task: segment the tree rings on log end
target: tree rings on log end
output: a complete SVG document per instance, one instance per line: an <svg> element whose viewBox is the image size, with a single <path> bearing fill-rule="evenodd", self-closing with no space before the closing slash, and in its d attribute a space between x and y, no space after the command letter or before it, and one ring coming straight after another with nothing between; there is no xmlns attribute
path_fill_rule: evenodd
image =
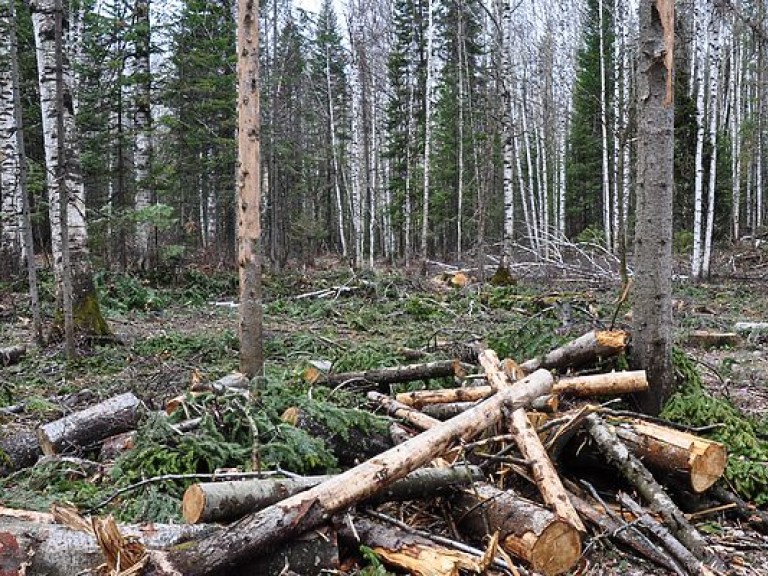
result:
<svg viewBox="0 0 768 576"><path fill-rule="evenodd" d="M697 445L692 448L690 479L692 489L697 493L702 493L706 491L720 479L724 473L727 463L727 450L722 444L716 443L711 443L704 445Z"/></svg>
<svg viewBox="0 0 768 576"><path fill-rule="evenodd" d="M581 556L581 537L579 531L568 522L558 519L548 524L538 536L529 533L522 536L508 535L503 542L504 549L517 556L526 559L533 570L547 576L554 576L568 572L575 566Z"/></svg>

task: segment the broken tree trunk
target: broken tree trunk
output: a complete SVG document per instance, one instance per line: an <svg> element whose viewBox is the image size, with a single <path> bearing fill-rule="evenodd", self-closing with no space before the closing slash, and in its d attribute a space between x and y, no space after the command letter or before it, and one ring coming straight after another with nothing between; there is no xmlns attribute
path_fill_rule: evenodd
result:
<svg viewBox="0 0 768 576"><path fill-rule="evenodd" d="M697 493L703 493L722 477L727 463L727 451L723 444L695 436L689 433L652 423L641 421L633 421L624 423L614 423L614 431L627 447L651 469L662 470L671 474L684 476L693 491Z"/></svg>
<svg viewBox="0 0 768 576"><path fill-rule="evenodd" d="M12 430L10 426L6 426L0 432L0 477L6 476L13 472L33 465L41 454L40 446L35 432L28 429L22 429Z"/></svg>
<svg viewBox="0 0 768 576"><path fill-rule="evenodd" d="M8 347L0 348L0 365L7 366L20 362L26 354L26 347L22 345L16 345Z"/></svg>
<svg viewBox="0 0 768 576"><path fill-rule="evenodd" d="M114 397L84 410L73 413L65 417L41 426L37 430L37 437L44 455L51 455L67 451L78 450L101 441L108 437L128 431L136 427L140 416L139 411L140 401L136 396L129 392Z"/></svg>
<svg viewBox="0 0 768 576"><path fill-rule="evenodd" d="M541 368L562 370L571 367L575 367L594 362L601 358L614 356L624 351L628 338L628 333L619 330L615 331L591 331L539 358L528 360L519 366L526 374Z"/></svg>
<svg viewBox="0 0 768 576"><path fill-rule="evenodd" d="M271 549L280 543L321 523L336 513L385 489L394 482L449 449L456 440L472 438L500 420L504 408L524 405L536 397L549 393L552 385L552 378L548 371L542 370L517 383L515 387L503 390L474 408L415 437L315 487L284 500L249 516L201 540L188 544L182 549L150 552L150 573L193 576L223 572Z"/></svg>
<svg viewBox="0 0 768 576"><path fill-rule="evenodd" d="M557 516L570 523L577 529L583 532L585 528L578 515L572 506L560 479L538 435L531 424L523 407L513 410L509 417L511 432L522 455L529 462L532 475L545 503L551 507ZM514 388L509 381L508 376L499 368L500 364L498 357L492 350L485 350L479 355L479 360L491 385L501 390L508 388Z"/></svg>
<svg viewBox="0 0 768 576"><path fill-rule="evenodd" d="M717 564L723 564L707 546L707 542L690 523L640 460L631 453L628 448L606 424L594 413L586 417L587 428L601 451L607 458L638 491L654 512L659 514L673 534L700 560Z"/></svg>
<svg viewBox="0 0 768 576"><path fill-rule="evenodd" d="M481 558L438 544L429 539L377 520L362 516L352 519L352 526L342 525L339 530L339 538L349 546L356 549L363 545L373 550L386 564L399 568L409 574L417 576L458 576L461 569L473 573L482 573Z"/></svg>
<svg viewBox="0 0 768 576"><path fill-rule="evenodd" d="M467 374L468 367L457 360L451 360L409 365L356 372L324 374L315 367L308 368L304 376L307 383L333 387L347 384L362 385L371 385L375 388L386 391L389 385L414 381L441 378L452 378L457 381L461 381Z"/></svg>
<svg viewBox="0 0 768 576"><path fill-rule="evenodd" d="M480 482L466 490L458 491L453 501L452 513L461 530L477 538L500 531L500 545L508 552L530 564L532 569L548 576L567 572L576 564L581 554L581 539L579 531L568 521L559 518L551 511L510 491L503 491L485 482Z"/></svg>
<svg viewBox="0 0 768 576"><path fill-rule="evenodd" d="M334 455L342 466L349 466L376 455L392 447L393 443L388 433L384 433L373 430L365 430L351 425L345 429L344 434L331 430L329 426L313 418L297 407L290 407L280 416L283 421L307 432L312 437L322 439L328 448Z"/></svg>
<svg viewBox="0 0 768 576"><path fill-rule="evenodd" d="M310 477L257 479L234 481L199 483L191 486L186 490L183 499L183 518L189 523L206 523L237 519L247 514L261 509L329 480L333 476L314 476ZM366 502L371 503L387 501L403 501L442 495L450 487L469 483L484 478L481 468L474 466L459 466L451 468L423 468L415 470Z"/></svg>
<svg viewBox="0 0 768 576"><path fill-rule="evenodd" d="M647 390L648 386L645 371L628 371L560 378L553 386L553 394L567 394L578 397L588 397L606 395L615 395L633 393ZM436 390L421 390L397 394L396 399L403 404L417 408L431 404L459 402L473 402L487 397L493 393L495 389L492 385Z"/></svg>

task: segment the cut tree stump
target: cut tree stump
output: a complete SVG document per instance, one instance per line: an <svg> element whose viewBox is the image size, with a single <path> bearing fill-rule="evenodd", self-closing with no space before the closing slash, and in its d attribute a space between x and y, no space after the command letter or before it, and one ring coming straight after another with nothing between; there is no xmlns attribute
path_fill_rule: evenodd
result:
<svg viewBox="0 0 768 576"><path fill-rule="evenodd" d="M625 423L614 423L614 431L627 447L651 469L661 470L671 474L684 476L691 489L697 493L705 492L721 478L727 465L727 451L723 444L696 436L676 429L641 421L634 421Z"/></svg>
<svg viewBox="0 0 768 576"><path fill-rule="evenodd" d="M474 408L415 437L315 487L288 498L222 529L207 537L188 544L183 548L170 551L151 550L148 573L191 576L216 573L222 573L267 552L288 539L319 525L337 513L384 490L394 482L449 449L456 441L469 439L486 430L500 419L504 409L525 405L534 398L550 393L553 377L545 370L541 370L479 404Z"/></svg>
<svg viewBox="0 0 768 576"><path fill-rule="evenodd" d="M52 455L67 451L75 451L99 442L111 436L132 430L138 425L140 400L133 394L129 392L114 397L84 410L73 413L63 418L40 426L37 430L37 437L44 455Z"/></svg>
<svg viewBox="0 0 768 576"><path fill-rule="evenodd" d="M329 480L333 476L314 476L312 477L252 479L248 480L200 483L194 484L186 490L183 499L183 517L187 523L205 523L234 520ZM482 470L475 466L458 466L449 468L423 468L415 470L366 502L371 503L387 501L402 501L443 495L450 487L467 484L484 478Z"/></svg>
<svg viewBox="0 0 768 576"><path fill-rule="evenodd" d="M20 362L26 356L26 347L22 345L16 345L8 347L0 348L0 365L7 366Z"/></svg>
<svg viewBox="0 0 768 576"><path fill-rule="evenodd" d="M33 465L37 460L41 454L40 446L35 431L20 428L14 429L8 426L0 429L0 477L4 477L16 471Z"/></svg>
<svg viewBox="0 0 768 576"><path fill-rule="evenodd" d="M690 335L687 342L692 346L707 349L725 347L737 347L741 342L741 337L735 332L717 332L706 330L695 330Z"/></svg>
<svg viewBox="0 0 768 576"><path fill-rule="evenodd" d="M361 384L372 385L382 391L386 391L389 385L420 380L427 380L441 378L452 378L457 381L461 381L467 374L470 367L457 360L451 360L409 365L356 372L324 374L313 365L305 371L304 378L307 383L333 387L345 384Z"/></svg>
<svg viewBox="0 0 768 576"><path fill-rule="evenodd" d="M614 331L591 331L539 358L528 360L519 366L526 374L541 368L562 370L571 367L576 367L594 362L600 359L617 355L624 351L629 335L624 331L618 330Z"/></svg>
<svg viewBox="0 0 768 576"><path fill-rule="evenodd" d="M579 531L568 521L557 517L553 512L542 506L519 496L510 490L504 491L484 482L474 484L470 489L457 491L453 501L452 514L463 533L472 535L476 539L499 531L501 545L506 551L530 564L532 569L547 576L565 573L575 566L581 556L581 537Z"/></svg>

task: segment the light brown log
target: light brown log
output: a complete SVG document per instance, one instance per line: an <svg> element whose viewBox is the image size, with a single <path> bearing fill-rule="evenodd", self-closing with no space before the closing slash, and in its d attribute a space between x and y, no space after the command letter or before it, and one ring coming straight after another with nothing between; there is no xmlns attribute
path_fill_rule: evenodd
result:
<svg viewBox="0 0 768 576"><path fill-rule="evenodd" d="M234 481L198 483L191 486L185 491L183 499L183 517L187 523L206 523L237 519L249 513L259 510L328 480L332 476L312 476L310 477L255 479ZM410 500L438 496L445 493L448 488L485 478L482 471L478 466L458 466L450 468L423 468L415 470L405 477L395 482L391 486L367 501L369 503Z"/></svg>
<svg viewBox="0 0 768 576"><path fill-rule="evenodd" d="M551 390L553 376L544 369L517 383L514 387L505 389L468 411L448 421L437 425L414 438L335 477L330 480L248 516L208 537L171 551L151 551L150 566L158 573L195 576L217 572L221 573L266 552L282 542L321 523L337 513L384 490L394 482L448 450L458 440L472 438L497 422L505 408L523 405Z"/></svg>
<svg viewBox="0 0 768 576"><path fill-rule="evenodd" d="M539 358L530 359L519 366L526 374L541 368L562 370L566 368L580 366L596 362L598 359L614 356L624 351L629 335L623 331L618 330L614 331L591 331L552 351Z"/></svg>
<svg viewBox="0 0 768 576"><path fill-rule="evenodd" d="M741 337L736 332L717 332L706 330L695 330L690 335L687 342L692 346L706 349L724 347L737 347L741 342Z"/></svg>
<svg viewBox="0 0 768 576"><path fill-rule="evenodd" d="M413 425L422 430L426 430L440 423L440 420L419 411L403 404L382 393L374 391L371 391L366 395L369 400L385 408L388 415L400 419Z"/></svg>
<svg viewBox="0 0 768 576"><path fill-rule="evenodd" d="M717 568L722 566L722 562L707 545L706 541L690 523L640 460L632 454L628 448L606 424L594 413L586 418L587 429L601 451L614 466L621 472L625 479L633 484L653 511L660 515L669 529L698 559L715 564Z"/></svg>
<svg viewBox="0 0 768 576"><path fill-rule="evenodd" d="M41 426L37 429L37 437L44 455L51 455L67 451L78 450L92 444L97 443L109 437L135 428L138 423L140 401L136 396L129 392L114 397L84 410L73 413L60 419Z"/></svg>
<svg viewBox="0 0 768 576"><path fill-rule="evenodd" d="M647 390L648 386L646 375L644 369L639 371L628 371L560 378L553 386L553 394L567 394L578 397L627 394ZM396 400L405 405L420 408L429 404L460 402L473 402L487 397L495 391L491 385L437 390L422 390L396 394Z"/></svg>
<svg viewBox="0 0 768 576"><path fill-rule="evenodd" d="M436 543L421 536L367 517L357 517L353 519L354 528L343 525L339 531L339 537L351 547L357 548L362 544L372 549L386 564L399 568L409 574L417 576L459 576L461 569L473 573L481 573L481 558Z"/></svg>
<svg viewBox="0 0 768 576"><path fill-rule="evenodd" d="M466 376L468 367L457 360L452 360L408 365L357 372L324 374L316 368L312 367L305 372L305 379L308 383L329 386L336 386L347 383L364 384L371 384L380 389L385 390L389 385L414 381L441 378L453 378L459 381Z"/></svg>
<svg viewBox="0 0 768 576"><path fill-rule="evenodd" d="M640 421L633 421L625 423L615 424L615 432L633 453L643 461L649 468L677 475L684 475L692 490L697 493L703 493L723 476L727 463L727 450L723 444L696 436L689 433L652 423Z"/></svg>
<svg viewBox="0 0 768 576"><path fill-rule="evenodd" d="M13 472L33 465L41 454L40 446L35 432L26 428L11 427L10 425L0 429L0 477L4 477Z"/></svg>
<svg viewBox="0 0 768 576"><path fill-rule="evenodd" d="M509 417L511 432L523 457L530 462L530 470L545 503L550 506L557 516L570 523L577 529L583 532L585 528L580 518L572 506L558 474L553 465L539 437L528 418L524 408L516 408ZM514 387L509 380L507 374L500 370L500 364L497 355L491 350L485 350L480 355L479 359L489 381L500 390Z"/></svg>
<svg viewBox="0 0 768 576"><path fill-rule="evenodd" d="M7 366L20 362L26 354L26 347L23 345L15 345L13 346L0 348L0 365Z"/></svg>
<svg viewBox="0 0 768 576"><path fill-rule="evenodd" d="M510 491L503 491L482 481L468 489L457 492L453 502L452 511L462 531L477 538L499 531L501 545L506 551L530 564L532 569L548 576L567 572L577 563L581 554L581 539L579 531L568 521L559 518L551 511Z"/></svg>

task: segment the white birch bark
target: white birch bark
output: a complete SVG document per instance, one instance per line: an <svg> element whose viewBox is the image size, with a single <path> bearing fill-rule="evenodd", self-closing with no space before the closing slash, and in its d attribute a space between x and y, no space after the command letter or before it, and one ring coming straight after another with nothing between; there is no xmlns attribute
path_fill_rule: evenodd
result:
<svg viewBox="0 0 768 576"><path fill-rule="evenodd" d="M457 236L456 247L457 261L461 262L463 258L463 247L462 243L463 229L464 193L464 79L465 57L465 44L463 18L464 5L460 3L458 8L457 37L458 58L457 73L457 106L458 112L457 137L458 141L457 160L457 199L456 232Z"/></svg>
<svg viewBox="0 0 768 576"><path fill-rule="evenodd" d="M434 57L433 50L435 31L433 0L427 0L427 6L428 18L426 34L426 68L425 99L425 130L423 164L423 186L421 240L421 260L426 263L428 252L429 223L430 179L432 144L432 120L434 72Z"/></svg>
<svg viewBox="0 0 768 576"><path fill-rule="evenodd" d="M361 81L356 57L354 57L350 75L351 97L351 153L349 165L351 194L352 228L355 264L358 268L362 266L363 260L363 235L362 184L362 167L364 148L363 144L362 95Z"/></svg>
<svg viewBox="0 0 768 576"><path fill-rule="evenodd" d="M607 115L608 103L606 71L606 59L604 31L604 5L603 0L599 0L598 4L599 20L600 70L600 108L602 163L602 183L603 227L607 250L613 250L613 241L611 212L612 202L609 176L608 123Z"/></svg>
<svg viewBox="0 0 768 576"><path fill-rule="evenodd" d="M502 104L501 123L503 146L503 199L504 203L503 246L503 263L506 267L511 253L511 246L514 236L514 222L515 218L513 176L514 139L512 118L513 112L511 81L512 74L511 55L511 16L512 10L509 0L501 0L501 26L502 30L500 47L502 72L501 77ZM526 214L526 223L529 218Z"/></svg>
<svg viewBox="0 0 768 576"><path fill-rule="evenodd" d="M529 131L529 126L526 107L527 99L525 95L525 89L521 89L522 94L520 110L520 114L522 122L522 129L523 145L526 157L526 165L528 178L527 187L527 191L530 214L530 227L528 231L531 246L537 255L541 255L540 248L538 221L538 212L536 200L535 177Z"/></svg>
<svg viewBox="0 0 768 576"><path fill-rule="evenodd" d="M327 99L327 106L329 123L328 128L331 139L331 154L333 174L334 195L336 204L338 232L342 250L342 255L346 260L348 253L344 217L344 209L340 181L340 170L338 158L338 141L336 131L336 125L333 92L332 87L330 65L330 46L326 45L325 68Z"/></svg>
<svg viewBox="0 0 768 576"><path fill-rule="evenodd" d="M153 147L152 141L151 93L150 48L151 44L149 0L135 0L135 18L141 29L141 33L136 33L135 58L133 70L136 80L134 84L134 122L135 132L134 153L135 187L134 209L140 214L148 209L153 204L153 194L151 174L151 167ZM138 269L144 270L149 269L152 249L151 243L154 229L150 221L144 218L137 221L134 251Z"/></svg>
<svg viewBox="0 0 768 576"><path fill-rule="evenodd" d="M732 224L731 231L732 241L736 242L740 239L741 191L742 164L741 153L741 132L742 82L741 84L743 66L741 48L735 35L731 43L730 91L731 101L730 131L732 147L731 159L732 179Z"/></svg>

